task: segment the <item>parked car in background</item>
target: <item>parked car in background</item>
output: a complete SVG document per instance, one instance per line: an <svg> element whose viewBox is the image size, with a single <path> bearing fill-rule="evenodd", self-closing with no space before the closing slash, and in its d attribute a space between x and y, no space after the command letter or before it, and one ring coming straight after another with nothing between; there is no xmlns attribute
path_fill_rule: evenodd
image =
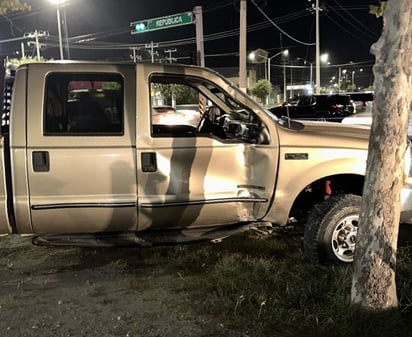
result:
<svg viewBox="0 0 412 337"><path fill-rule="evenodd" d="M270 108L269 111L278 117L286 116L292 119L328 121L339 122L344 118L353 114L356 112L355 106L350 96L350 95L335 94L333 95L321 95L299 96L295 103L285 103L281 105Z"/></svg>
<svg viewBox="0 0 412 337"><path fill-rule="evenodd" d="M181 105L174 107L166 105L161 105L157 106L152 106L152 123L156 125L158 124L163 125L174 125L178 124L191 126L195 127L199 124L201 116L199 110L198 105Z"/></svg>
<svg viewBox="0 0 412 337"><path fill-rule="evenodd" d="M366 93L351 93L349 94L357 107L359 106L359 108L356 115L352 115L345 118L340 122L343 124L358 125L362 125L370 127L372 123L372 109L374 96L370 91ZM412 140L412 109L409 116L409 122L407 134L409 139Z"/></svg>
<svg viewBox="0 0 412 337"><path fill-rule="evenodd" d="M348 93L355 105L356 113L369 112L373 111L372 110L373 98L373 93L371 92L351 92L353 93Z"/></svg>

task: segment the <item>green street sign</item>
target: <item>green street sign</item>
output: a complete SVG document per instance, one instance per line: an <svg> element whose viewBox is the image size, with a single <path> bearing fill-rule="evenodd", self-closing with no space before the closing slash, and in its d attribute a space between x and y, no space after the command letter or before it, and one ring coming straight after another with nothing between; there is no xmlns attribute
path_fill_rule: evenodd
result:
<svg viewBox="0 0 412 337"><path fill-rule="evenodd" d="M161 17L139 21L130 23L131 29L131 34L143 33L144 32L162 29L169 28L177 27L178 26L185 25L193 23L193 12L186 12L184 13L177 14Z"/></svg>

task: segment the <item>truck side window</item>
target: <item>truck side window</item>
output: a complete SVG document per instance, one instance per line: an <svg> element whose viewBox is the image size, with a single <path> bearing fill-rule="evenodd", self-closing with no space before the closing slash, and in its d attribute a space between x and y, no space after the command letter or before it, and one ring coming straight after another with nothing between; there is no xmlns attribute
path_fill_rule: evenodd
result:
<svg viewBox="0 0 412 337"><path fill-rule="evenodd" d="M123 78L118 74L111 74L51 73L46 80L46 87L44 111L44 133L46 136L89 135L93 136L100 135L114 136L123 134L123 99L124 95L123 84Z"/></svg>
<svg viewBox="0 0 412 337"><path fill-rule="evenodd" d="M151 82L152 102L151 114L152 130L152 134L161 137L191 137L196 136L196 129L200 121L201 115L199 111L199 94L197 90L185 84L177 83L171 83Z"/></svg>
<svg viewBox="0 0 412 337"><path fill-rule="evenodd" d="M153 137L208 137L217 139L222 142L253 143L265 144L269 143L269 135L266 127L257 115L247 107L238 102L229 94L214 84L195 77L184 76L156 75L151 75L150 88L152 108L151 114L151 133Z"/></svg>

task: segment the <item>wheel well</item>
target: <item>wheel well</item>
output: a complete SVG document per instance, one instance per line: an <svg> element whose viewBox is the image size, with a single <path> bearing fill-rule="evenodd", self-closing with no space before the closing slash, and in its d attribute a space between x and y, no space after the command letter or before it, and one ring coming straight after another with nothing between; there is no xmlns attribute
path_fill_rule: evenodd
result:
<svg viewBox="0 0 412 337"><path fill-rule="evenodd" d="M301 223L305 223L309 211L313 208L314 205L318 204L331 195L343 194L344 193L353 194L361 196L364 182L364 176L353 174L342 174L322 178L306 186L300 193L293 204L289 217L294 219Z"/></svg>

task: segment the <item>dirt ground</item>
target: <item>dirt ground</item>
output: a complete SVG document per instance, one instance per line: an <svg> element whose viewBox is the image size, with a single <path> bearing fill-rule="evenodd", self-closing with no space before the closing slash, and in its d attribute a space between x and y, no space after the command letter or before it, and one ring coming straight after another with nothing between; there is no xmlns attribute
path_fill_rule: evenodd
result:
<svg viewBox="0 0 412 337"><path fill-rule="evenodd" d="M61 248L32 246L30 238L13 235L0 238L0 337L18 337L33 336L44 337L75 336L99 337L121 336L125 337L140 336L182 337L187 336L235 336L214 318L200 315L196 309L197 303L188 292L181 288L178 275L163 271L161 267L147 266L146 256L140 257L142 249L134 248L123 249L113 248Z"/></svg>
<svg viewBox="0 0 412 337"><path fill-rule="evenodd" d="M74 248L42 247L31 245L31 238L11 235L0 237L0 337L92 337L96 336L103 337L121 336L126 337L248 337L248 332L232 331L224 325L224 320L205 314L205 304L200 302L193 290L198 282L196 276L184 275L172 267L168 268L170 261L163 256L164 251L173 256L177 252L164 247L146 248ZM412 226L407 226L401 236L408 242L412 242Z"/></svg>

